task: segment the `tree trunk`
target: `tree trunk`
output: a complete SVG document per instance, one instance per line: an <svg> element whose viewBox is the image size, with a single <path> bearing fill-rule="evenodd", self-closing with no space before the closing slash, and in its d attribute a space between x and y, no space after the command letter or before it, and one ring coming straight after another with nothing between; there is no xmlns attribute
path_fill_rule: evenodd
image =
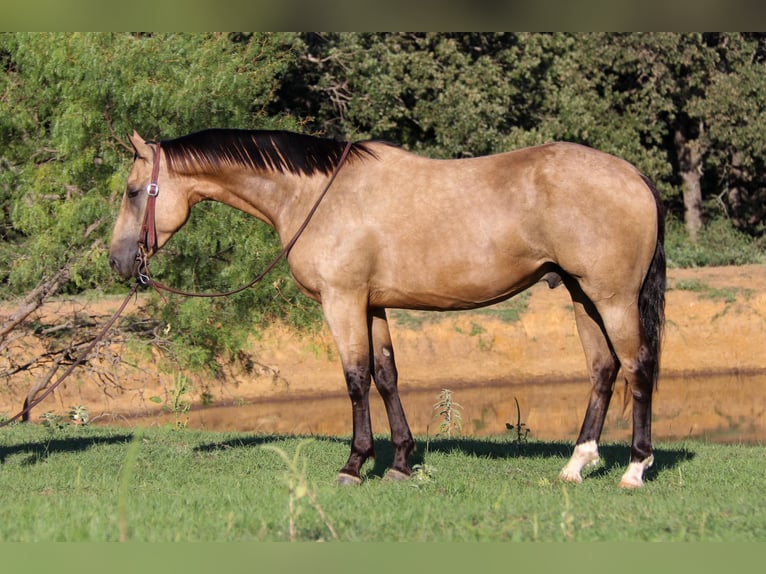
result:
<svg viewBox="0 0 766 574"><path fill-rule="evenodd" d="M30 413L31 409L28 410L28 406L33 403L36 397L47 387L58 370L64 357L63 354L56 358L56 359L46 375L42 380L32 384L24 401L22 409L24 412L21 419L23 423L29 422L31 414Z"/></svg>
<svg viewBox="0 0 766 574"><path fill-rule="evenodd" d="M691 240L696 243L699 230L702 228L702 195L701 191L702 157L701 144L698 139L688 140L681 130L677 129L675 133L675 142L679 163L679 169L683 184L683 197L685 210L684 221Z"/></svg>

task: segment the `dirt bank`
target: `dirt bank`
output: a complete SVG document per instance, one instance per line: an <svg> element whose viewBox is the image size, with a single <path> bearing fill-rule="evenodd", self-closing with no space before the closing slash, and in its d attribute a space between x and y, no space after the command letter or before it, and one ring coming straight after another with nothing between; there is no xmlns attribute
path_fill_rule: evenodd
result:
<svg viewBox="0 0 766 574"><path fill-rule="evenodd" d="M426 317L415 314L393 320L392 331L403 393L417 393L419 389L493 384L502 381L515 385L531 383L546 388L556 382L577 383L581 399L576 408L581 413L586 403L587 387L584 360L566 291L539 284L530 290L527 308L515 323L471 312L446 315L431 313ZM729 373L766 373L766 266L745 266L669 271L666 311L667 321L662 365L662 379L689 379ZM313 336L301 336L279 326L273 326L260 339L250 341L250 349L260 363L269 367L253 374L235 373L224 381L197 377L190 398L198 404L203 390L214 405L270 401L277 406L307 397L344 396L344 385L332 338L325 329ZM84 377L74 378L36 411L36 415L51 410L64 413L75 404L85 405L93 417L122 416L131 413L158 413L160 408L149 397L168 398L175 374L162 372L145 358L139 369L119 380L121 391L110 385L108 395L99 384ZM27 386L16 384L16 389L0 392L0 414L17 411ZM74 302L63 300L48 303L40 314L70 313ZM111 299L88 303L76 302L104 314L121 302ZM538 398L525 405L527 414L547 407L530 403ZM338 413L347 429L348 412ZM258 428L269 431L265 418ZM568 426L578 426L580 415ZM8 306L0 311L0 320L7 312Z"/></svg>

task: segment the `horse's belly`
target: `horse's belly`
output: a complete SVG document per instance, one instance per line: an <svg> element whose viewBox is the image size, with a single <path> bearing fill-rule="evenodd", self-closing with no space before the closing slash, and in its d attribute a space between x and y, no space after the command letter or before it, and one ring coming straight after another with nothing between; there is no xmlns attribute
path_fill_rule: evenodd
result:
<svg viewBox="0 0 766 574"><path fill-rule="evenodd" d="M402 268L387 274L385 281L372 283L370 291L370 303L375 306L395 308L424 309L469 309L491 304L508 298L524 290L540 278L540 263L530 261L516 261L513 266L507 265L485 265L477 264L436 267Z"/></svg>

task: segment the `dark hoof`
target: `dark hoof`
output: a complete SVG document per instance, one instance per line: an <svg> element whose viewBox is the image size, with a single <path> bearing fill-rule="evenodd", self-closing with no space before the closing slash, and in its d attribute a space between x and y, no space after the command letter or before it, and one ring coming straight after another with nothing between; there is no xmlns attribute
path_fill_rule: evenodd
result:
<svg viewBox="0 0 766 574"><path fill-rule="evenodd" d="M409 475L401 471L391 468L386 473L383 480L392 481L404 481L409 479Z"/></svg>
<svg viewBox="0 0 766 574"><path fill-rule="evenodd" d="M362 481L360 477L354 476L342 472L337 475L336 484L340 486L355 486L360 485Z"/></svg>

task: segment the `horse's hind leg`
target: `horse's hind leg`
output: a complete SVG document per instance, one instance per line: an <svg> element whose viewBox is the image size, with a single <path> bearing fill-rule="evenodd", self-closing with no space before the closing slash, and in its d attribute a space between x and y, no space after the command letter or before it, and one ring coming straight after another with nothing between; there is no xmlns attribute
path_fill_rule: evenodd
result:
<svg viewBox="0 0 766 574"><path fill-rule="evenodd" d="M387 474L388 478L399 479L408 477L411 472L408 459L415 446L398 393L398 377L389 327L384 309L376 309L371 314L370 323L371 343L371 367L373 379L384 402L391 430L391 437L394 448L394 456L392 466Z"/></svg>
<svg viewBox="0 0 766 574"><path fill-rule="evenodd" d="M584 294L574 280L570 278L565 281L572 297L578 331L585 354L592 385L591 395L581 429L575 445L574 453L559 475L560 480L572 482L582 482L582 469L599 461L598 444L612 395L619 364L605 335L599 315L592 303Z"/></svg>
<svg viewBox="0 0 766 574"><path fill-rule="evenodd" d="M633 431L630 455L630 463L619 484L622 488L637 488L643 486L643 476L645 469L653 465L653 456L651 440L651 423L652 397L655 380L656 362L659 357L653 356L645 340L639 317L638 307L634 304L621 304L617 301L611 301L607 309L601 309L601 314L613 348L620 362L627 386L632 396L632 407Z"/></svg>

